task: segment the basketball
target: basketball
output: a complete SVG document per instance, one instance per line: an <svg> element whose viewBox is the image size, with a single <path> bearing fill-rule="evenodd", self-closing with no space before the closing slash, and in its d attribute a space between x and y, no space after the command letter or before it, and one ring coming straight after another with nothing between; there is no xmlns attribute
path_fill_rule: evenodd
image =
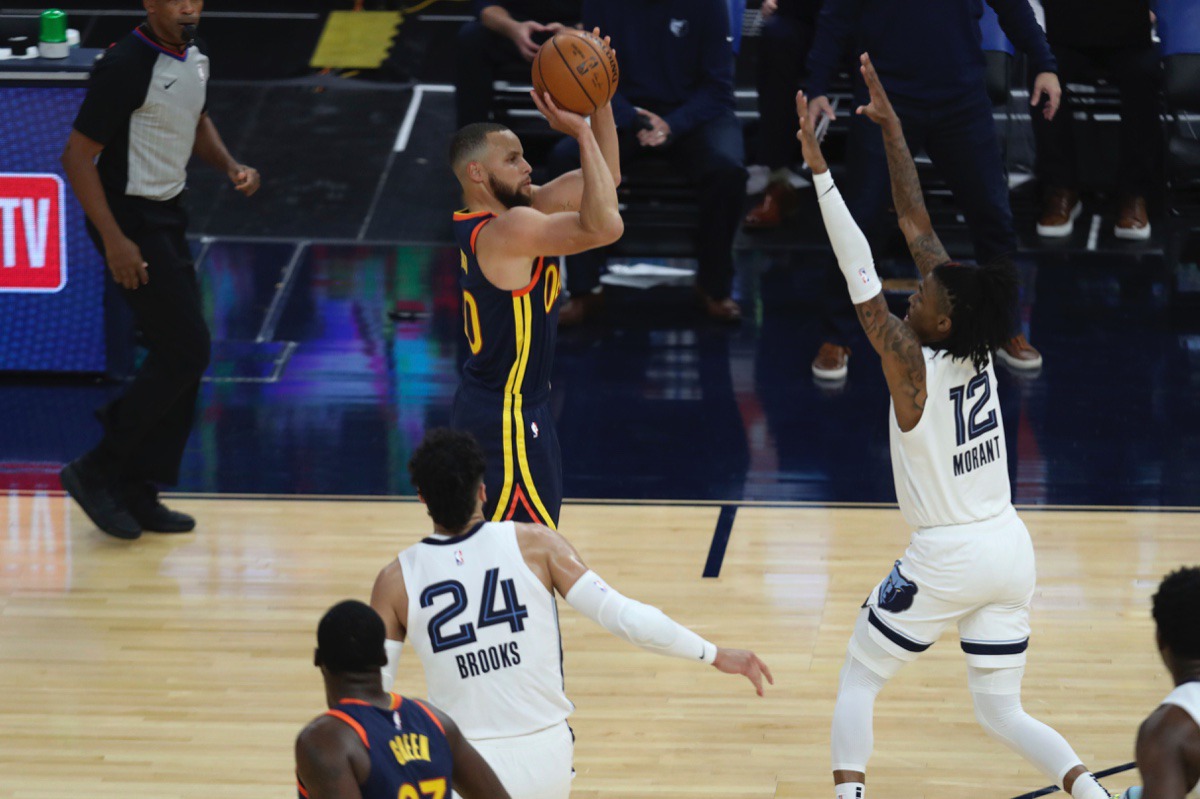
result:
<svg viewBox="0 0 1200 799"><path fill-rule="evenodd" d="M579 31L557 33L541 46L532 64L532 83L538 94L548 92L558 107L587 116L609 102L616 90L618 82L618 67L615 54L602 40L591 33Z"/></svg>

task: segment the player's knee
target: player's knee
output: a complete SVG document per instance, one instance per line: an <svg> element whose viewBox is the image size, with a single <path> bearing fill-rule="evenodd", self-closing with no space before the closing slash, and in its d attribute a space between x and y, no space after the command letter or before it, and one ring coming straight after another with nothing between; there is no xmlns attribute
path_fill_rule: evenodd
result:
<svg viewBox="0 0 1200 799"><path fill-rule="evenodd" d="M1025 715L1018 694L1004 695L972 692L972 696L976 720L983 729L992 737L1005 742L1011 738L1015 722Z"/></svg>

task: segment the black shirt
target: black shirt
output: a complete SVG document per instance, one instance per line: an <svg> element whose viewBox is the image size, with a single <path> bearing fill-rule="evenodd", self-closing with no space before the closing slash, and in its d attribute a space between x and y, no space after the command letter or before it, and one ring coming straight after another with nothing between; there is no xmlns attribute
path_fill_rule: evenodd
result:
<svg viewBox="0 0 1200 799"><path fill-rule="evenodd" d="M196 128L206 107L206 88L209 75L209 61L196 41L181 55L159 43L145 24L119 40L95 63L89 80L88 91L73 125L76 131L104 146L98 162L101 181L109 195L128 195L162 201L176 197L184 188L187 164L193 150Z"/></svg>

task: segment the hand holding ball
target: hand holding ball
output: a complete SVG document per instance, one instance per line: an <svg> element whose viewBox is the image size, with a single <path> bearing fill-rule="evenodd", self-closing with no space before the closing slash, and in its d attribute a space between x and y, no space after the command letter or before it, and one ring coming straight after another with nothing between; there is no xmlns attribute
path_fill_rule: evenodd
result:
<svg viewBox="0 0 1200 799"><path fill-rule="evenodd" d="M541 46L532 64L532 83L538 94L549 93L557 107L588 117L609 102L616 90L618 82L618 67L615 54L609 45L595 33L571 30L558 33Z"/></svg>

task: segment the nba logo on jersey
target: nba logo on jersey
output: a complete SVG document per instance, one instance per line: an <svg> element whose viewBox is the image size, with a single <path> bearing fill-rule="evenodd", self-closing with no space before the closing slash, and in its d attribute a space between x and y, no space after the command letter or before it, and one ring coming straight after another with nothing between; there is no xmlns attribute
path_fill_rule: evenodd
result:
<svg viewBox="0 0 1200 799"><path fill-rule="evenodd" d="M866 284L870 282L870 278L867 272L866 268L858 268L858 274L862 282Z"/></svg>
<svg viewBox="0 0 1200 799"><path fill-rule="evenodd" d="M454 554L455 561L458 566L464 565L465 561L464 556L461 550L456 550Z"/></svg>
<svg viewBox="0 0 1200 799"><path fill-rule="evenodd" d="M539 437L539 428L536 422L531 422L531 426L530 424L532 434L535 439Z"/></svg>
<svg viewBox="0 0 1200 799"><path fill-rule="evenodd" d="M392 719L395 730L398 732L402 729L402 724L400 715L398 711L393 711L393 715Z"/></svg>

